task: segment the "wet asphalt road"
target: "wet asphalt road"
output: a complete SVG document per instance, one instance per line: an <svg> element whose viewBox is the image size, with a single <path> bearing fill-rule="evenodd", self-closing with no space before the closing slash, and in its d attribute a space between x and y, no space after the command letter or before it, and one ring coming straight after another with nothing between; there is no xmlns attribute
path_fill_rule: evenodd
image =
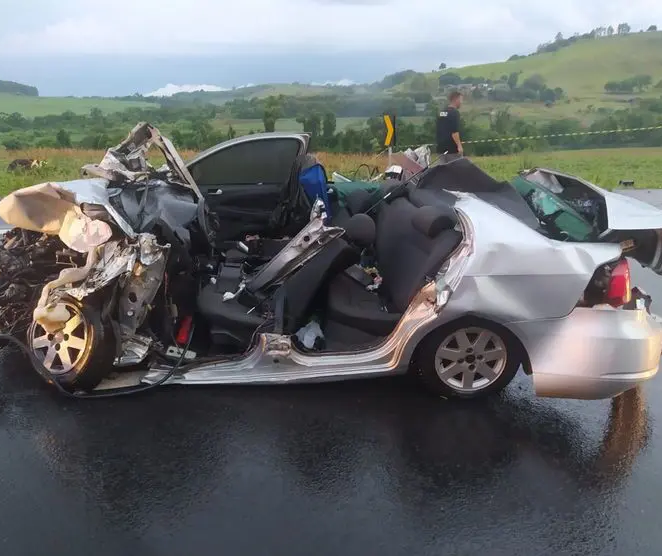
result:
<svg viewBox="0 0 662 556"><path fill-rule="evenodd" d="M662 509L662 407L662 376L614 401L582 402L534 399L528 377L520 376L501 397L480 403L434 401L406 379L299 387L164 388L147 396L103 401L68 401L52 392L14 356L5 352L0 379L0 554L27 556L46 554L89 555L322 555L589 554L659 554L662 538L659 516ZM634 268L635 279L660 300L654 307L662 314L662 280Z"/></svg>

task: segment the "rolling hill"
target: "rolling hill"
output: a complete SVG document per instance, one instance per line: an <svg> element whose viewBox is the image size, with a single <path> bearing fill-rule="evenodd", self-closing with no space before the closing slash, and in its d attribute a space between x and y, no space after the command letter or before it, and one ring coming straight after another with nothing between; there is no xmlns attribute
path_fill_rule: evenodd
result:
<svg viewBox="0 0 662 556"><path fill-rule="evenodd" d="M496 108L508 107L514 115L533 120L546 121L564 118L576 118L586 123L591 122L599 108L616 109L625 107L632 97L662 96L662 89L653 87L662 80L662 32L651 31L597 38L582 38L553 52L536 53L510 61L461 67L426 73L409 70L394 73L375 83L346 86L274 83L254 85L227 91L179 93L171 97L160 99L101 98L43 97L4 93L0 87L0 112L10 113L17 112L29 117L57 114L70 110L79 114L88 113L94 106L105 112L116 112L132 107L148 107L160 102L170 105L193 103L211 103L220 105L237 98L247 99L281 95L300 98L321 95L331 95L348 99L388 99L395 95L414 97L421 93L432 95L438 102L443 102L444 93L439 86L439 76L450 73L458 74L461 78L478 77L498 81L512 73L518 73L520 84L528 77L539 73L549 88L561 87L564 92L563 97L551 106L539 101L507 102L482 99L466 98L467 109L477 112L486 118ZM604 86L608 81L618 81L642 74L651 76L653 86L644 91L623 95L605 93ZM374 114L361 114L351 116L367 117Z"/></svg>
<svg viewBox="0 0 662 556"><path fill-rule="evenodd" d="M450 68L442 72L433 72L427 77L436 81L442 73L453 72L463 77L480 76L495 80L514 72L521 72L520 80L535 74L541 74L550 87L562 87L569 96L592 97L603 94L605 82L613 80L621 80L641 74L647 74L653 76L653 84L662 80L662 31L635 33L624 35L581 40L553 52L530 55L517 60L458 68Z"/></svg>

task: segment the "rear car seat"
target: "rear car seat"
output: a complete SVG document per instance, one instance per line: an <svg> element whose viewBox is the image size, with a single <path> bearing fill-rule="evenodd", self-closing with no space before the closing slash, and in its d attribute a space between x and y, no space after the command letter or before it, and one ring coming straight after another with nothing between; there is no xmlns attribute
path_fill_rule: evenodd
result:
<svg viewBox="0 0 662 556"><path fill-rule="evenodd" d="M377 218L376 254L382 282L378 294L367 291L364 285L347 273L341 273L330 284L327 312L327 319L376 336L386 336L393 330L414 296L425 283L427 278L434 278L440 267L462 239L462 234L454 229L457 224L456 214L451 207L414 206L407 197L400 197L380 207Z"/></svg>

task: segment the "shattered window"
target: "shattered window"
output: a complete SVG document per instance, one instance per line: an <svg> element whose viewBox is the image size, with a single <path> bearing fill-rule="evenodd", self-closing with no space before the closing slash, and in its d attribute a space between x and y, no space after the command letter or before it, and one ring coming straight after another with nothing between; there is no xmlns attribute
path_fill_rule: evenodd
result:
<svg viewBox="0 0 662 556"><path fill-rule="evenodd" d="M194 179L199 186L271 184L285 184L289 179L293 164L298 154L300 146L300 141L294 138L275 139L271 138L251 141L234 145L211 154L194 165L190 170Z"/></svg>

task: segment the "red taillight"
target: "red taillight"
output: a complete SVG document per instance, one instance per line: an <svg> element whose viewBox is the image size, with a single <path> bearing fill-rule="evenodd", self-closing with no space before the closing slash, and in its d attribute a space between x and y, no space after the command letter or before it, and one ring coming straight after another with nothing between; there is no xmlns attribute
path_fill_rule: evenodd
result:
<svg viewBox="0 0 662 556"><path fill-rule="evenodd" d="M181 319L181 321L178 332L177 331L176 342L181 346L185 346L188 342L191 331L192 321L192 316L186 316Z"/></svg>
<svg viewBox="0 0 662 556"><path fill-rule="evenodd" d="M607 292L607 302L614 307L619 307L627 303L631 300L630 270L627 260L623 258L612 271Z"/></svg>

